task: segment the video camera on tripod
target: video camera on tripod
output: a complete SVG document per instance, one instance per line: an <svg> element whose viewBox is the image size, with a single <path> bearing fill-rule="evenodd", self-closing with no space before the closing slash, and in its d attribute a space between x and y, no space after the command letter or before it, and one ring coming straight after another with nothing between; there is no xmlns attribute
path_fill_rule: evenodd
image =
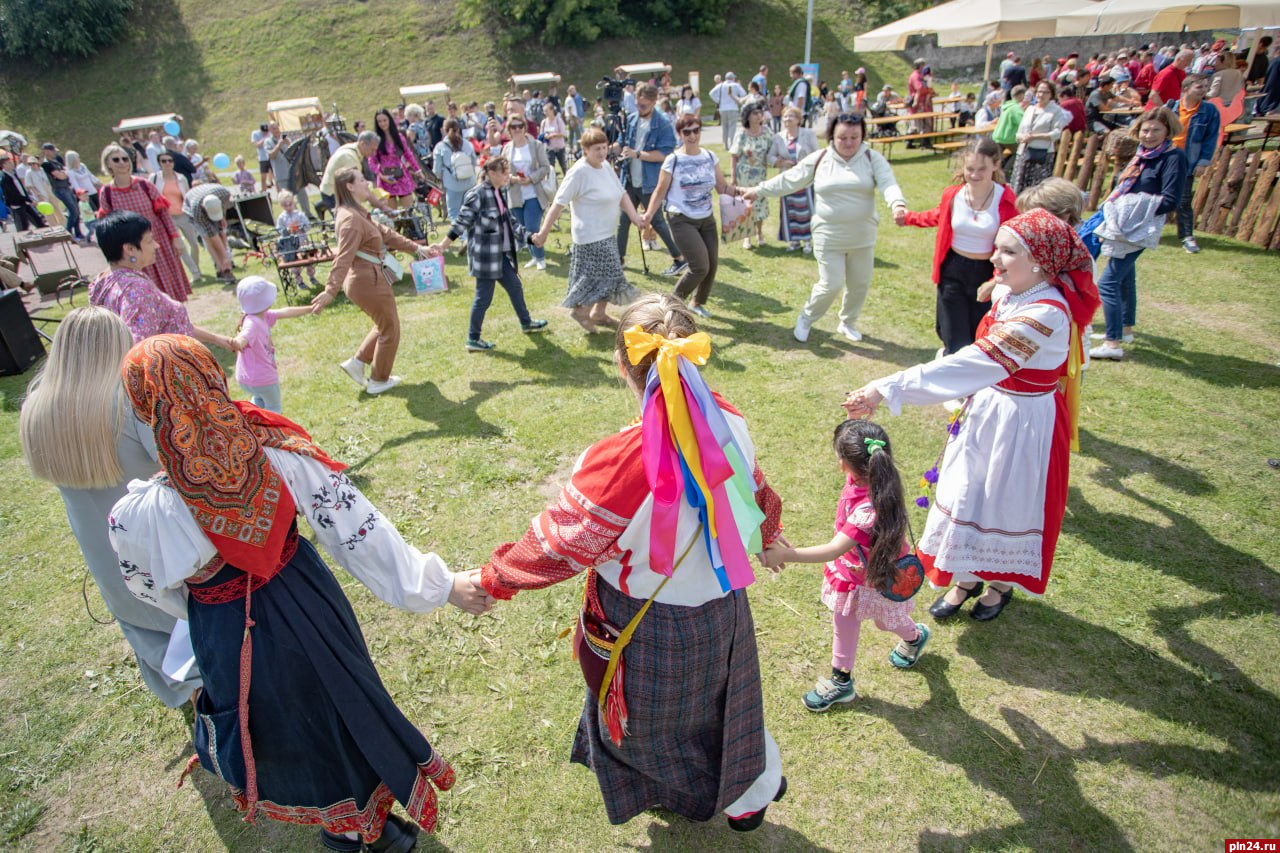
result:
<svg viewBox="0 0 1280 853"><path fill-rule="evenodd" d="M604 125L603 129L611 147L622 136L626 126L626 115L622 109L622 101L625 89L629 85L634 86L637 82L629 77L613 77L605 76L595 85L598 90L602 89L607 112L604 118Z"/></svg>

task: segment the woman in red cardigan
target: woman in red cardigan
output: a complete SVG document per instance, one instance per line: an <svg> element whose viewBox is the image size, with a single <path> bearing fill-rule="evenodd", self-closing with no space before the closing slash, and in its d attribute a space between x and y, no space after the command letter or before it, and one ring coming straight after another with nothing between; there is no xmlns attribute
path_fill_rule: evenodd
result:
<svg viewBox="0 0 1280 853"><path fill-rule="evenodd" d="M974 140L964 153L956 184L945 188L937 208L925 212L895 211L895 224L937 228L932 280L937 286L936 311L936 331L943 344L942 354L949 355L974 342L978 325L992 303L978 300L978 288L993 277L991 258L996 234L1001 224L1017 215L1014 190L1004 184L1000 164L1002 152L998 144L984 138Z"/></svg>

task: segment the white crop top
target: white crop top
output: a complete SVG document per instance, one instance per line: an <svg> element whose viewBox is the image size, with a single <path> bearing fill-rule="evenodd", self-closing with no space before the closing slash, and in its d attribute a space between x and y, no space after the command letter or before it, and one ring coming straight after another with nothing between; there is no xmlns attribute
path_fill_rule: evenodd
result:
<svg viewBox="0 0 1280 853"><path fill-rule="evenodd" d="M972 254L989 254L993 252L995 238L999 229L999 198L1004 189L996 184L986 209L976 212L969 206L964 189L954 196L951 218L952 234L952 249Z"/></svg>

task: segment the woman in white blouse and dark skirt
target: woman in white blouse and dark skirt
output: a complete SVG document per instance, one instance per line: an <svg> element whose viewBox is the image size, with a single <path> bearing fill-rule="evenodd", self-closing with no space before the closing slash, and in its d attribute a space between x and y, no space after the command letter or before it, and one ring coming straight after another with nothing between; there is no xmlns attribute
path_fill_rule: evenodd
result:
<svg viewBox="0 0 1280 853"><path fill-rule="evenodd" d="M281 416L229 398L221 366L199 342L181 335L160 335L136 344L123 359L124 387L133 412L152 432L163 478L132 482L107 521L125 583L135 596L189 622L191 640L205 686L196 700L194 742L199 763L227 783L238 809L285 822L321 826L323 846L335 851L409 851L419 828L433 831L438 816L434 787L447 791L455 780L452 768L395 705L373 664L354 613L340 585L309 541L298 533L297 515L304 515L319 543L378 597L398 608L426 613L448 602L476 614L492 605L473 574L452 574L438 556L412 548L342 472L345 466L329 457L299 426ZM400 801L412 822L388 813L393 801Z"/></svg>
<svg viewBox="0 0 1280 853"><path fill-rule="evenodd" d="M1063 130L1070 121L1070 115L1057 104L1057 89L1051 81L1041 80L1035 88L1035 103L1025 111L1017 132L1018 149L1013 171L1013 186L1015 193L1019 193L1053 175L1055 162L1055 150Z"/></svg>
<svg viewBox="0 0 1280 853"><path fill-rule="evenodd" d="M613 169L607 164L608 140L603 130L592 126L581 135L583 156L570 168L558 190L539 231L531 241L541 246L566 206L572 206L571 244L567 294L562 304L571 310L571 317L589 333L617 327L617 321L607 313L607 304L626 305L639 296L639 291L627 282L619 254L614 221L619 206L638 227L643 222Z"/></svg>

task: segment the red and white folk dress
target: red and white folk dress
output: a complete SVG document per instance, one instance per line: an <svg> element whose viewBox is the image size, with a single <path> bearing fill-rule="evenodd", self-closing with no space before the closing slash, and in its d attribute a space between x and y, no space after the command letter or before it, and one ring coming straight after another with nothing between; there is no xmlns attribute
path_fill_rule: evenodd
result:
<svg viewBox="0 0 1280 853"><path fill-rule="evenodd" d="M938 587L978 581L1007 583L1036 596L1045 592L1066 504L1070 445L1070 420L1059 380L1066 372L1071 330L1067 304L1057 289L1044 281L1019 295L1000 285L993 294L993 306L979 326L975 343L943 358L902 371L873 384L896 415L902 404L929 404L973 395L967 412L945 450L934 500L917 551L931 583Z"/></svg>

